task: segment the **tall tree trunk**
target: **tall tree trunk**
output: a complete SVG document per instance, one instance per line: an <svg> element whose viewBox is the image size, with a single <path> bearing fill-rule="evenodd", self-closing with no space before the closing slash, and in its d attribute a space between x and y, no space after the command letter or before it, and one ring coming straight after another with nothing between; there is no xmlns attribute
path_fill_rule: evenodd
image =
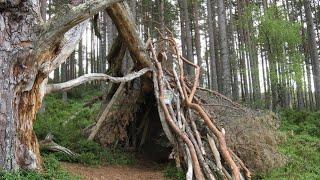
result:
<svg viewBox="0 0 320 180"><path fill-rule="evenodd" d="M233 19L234 14L232 12L233 6L232 8L232 3L229 3L229 10L230 22L228 28L229 37L228 44L230 51L231 66L232 82L232 97L234 101L238 101L239 99L238 74L238 68L239 66L238 61L236 55L235 49L234 32L234 17Z"/></svg>
<svg viewBox="0 0 320 180"><path fill-rule="evenodd" d="M182 14L183 12L183 18L185 26L184 27L183 31L185 31L186 37L186 42L187 46L186 47L187 55L187 59L192 62L194 62L193 52L192 39L191 25L190 21L188 5L188 0L180 0L181 2L181 9L183 9ZM194 69L187 65L186 68L187 74L190 75L194 75Z"/></svg>
<svg viewBox="0 0 320 180"><path fill-rule="evenodd" d="M47 0L40 0L40 10L41 16L44 22L45 20L46 22L47 9L48 3L47 5Z"/></svg>
<svg viewBox="0 0 320 180"><path fill-rule="evenodd" d="M215 27L213 19L214 18L212 8L212 4L211 6L212 1L211 0L207 0L207 10L208 14L207 18L208 26L209 42L210 66L210 75L211 77L210 81L211 85L211 89L216 90L217 92L218 88L217 73L215 50L215 44L214 29Z"/></svg>
<svg viewBox="0 0 320 180"><path fill-rule="evenodd" d="M308 35L308 42L310 51L310 55L312 66L313 74L313 78L315 89L315 100L317 109L320 109L320 75L319 58L317 46L316 41L315 27L314 26L313 19L310 6L310 0L304 0L304 5L306 16Z"/></svg>
<svg viewBox="0 0 320 180"><path fill-rule="evenodd" d="M107 64L106 55L106 44L107 36L106 32L107 22L107 13L103 12L102 11L102 16L101 31L100 48L100 60L101 58L100 71L102 73L106 73L106 62ZM106 89L106 85L105 83L101 83L101 87L103 91L104 90Z"/></svg>
<svg viewBox="0 0 320 180"><path fill-rule="evenodd" d="M23 3L19 1L12 1L10 6L0 11L0 69L3 69L0 73L0 169L9 170L16 170L20 168L27 169L39 169L41 162L37 139L32 129L35 118L35 112L40 108L42 96L41 94L40 85L43 80L42 75L37 73L33 64L33 50L34 46L33 42L38 35L32 30L39 22L40 19L35 12L33 8L35 8L30 1ZM0 7L3 5L0 2Z"/></svg>
<svg viewBox="0 0 320 180"><path fill-rule="evenodd" d="M78 69L79 67L78 73L78 77L84 74L83 61L83 40L81 39L79 44L78 57Z"/></svg>
<svg viewBox="0 0 320 180"><path fill-rule="evenodd" d="M199 7L198 9L199 4L198 0L193 0L192 3L192 10L194 26L195 36L195 44L197 59L197 63L200 68L201 73L200 74L200 86L203 86L204 82L203 68L202 65L203 63L201 53L201 47L200 36L199 19Z"/></svg>
<svg viewBox="0 0 320 180"><path fill-rule="evenodd" d="M180 14L179 12L180 16L180 28L181 34L180 36L182 49L182 53L183 57L187 57L187 47L186 43L187 39L186 31L184 31L185 27L185 23L184 8L182 8L182 0L177 1L179 2Z"/></svg>
<svg viewBox="0 0 320 180"><path fill-rule="evenodd" d="M86 63L85 72L87 75L89 72L89 55L88 51L89 43L88 44L89 40L89 36L88 31L89 33L88 29L91 27L87 27L85 32L86 36L86 40L85 49L86 57L85 55L86 59Z"/></svg>
<svg viewBox="0 0 320 180"><path fill-rule="evenodd" d="M66 82L67 80L67 62L64 62L61 66L61 82ZM62 95L62 97L63 101L67 101L67 92L63 92Z"/></svg>
<svg viewBox="0 0 320 180"><path fill-rule="evenodd" d="M208 31L205 31L205 58L206 68L207 84L207 88L210 89L211 89L211 84L210 73L209 56L210 52L210 48L208 44L209 43L208 39L209 41L208 36Z"/></svg>
<svg viewBox="0 0 320 180"><path fill-rule="evenodd" d="M225 11L224 0L218 0L218 20L220 39L221 55L221 59L223 66L223 92L227 97L231 97L232 95L231 79L230 64L229 57L229 53L227 45L226 23L226 15Z"/></svg>
<svg viewBox="0 0 320 180"><path fill-rule="evenodd" d="M260 77L259 70L258 51L257 46L258 46L254 38L253 27L253 19L251 18L247 22L249 27L248 32L248 42L250 58L251 71L252 83L253 99L254 103L258 103L259 105L259 102L257 102L261 100ZM248 0L246 0L246 5L248 6L250 5Z"/></svg>

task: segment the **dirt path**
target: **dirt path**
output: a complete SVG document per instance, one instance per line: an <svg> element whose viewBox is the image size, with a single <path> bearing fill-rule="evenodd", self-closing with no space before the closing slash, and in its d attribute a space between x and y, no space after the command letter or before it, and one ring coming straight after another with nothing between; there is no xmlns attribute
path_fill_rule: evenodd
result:
<svg viewBox="0 0 320 180"><path fill-rule="evenodd" d="M153 164L148 166L144 164L140 165L137 163L136 165L128 166L110 165L95 167L91 167L80 164L68 163L62 163L62 167L69 172L74 175L82 177L83 179L90 180L165 180L164 176L163 175L163 167L159 166Z"/></svg>

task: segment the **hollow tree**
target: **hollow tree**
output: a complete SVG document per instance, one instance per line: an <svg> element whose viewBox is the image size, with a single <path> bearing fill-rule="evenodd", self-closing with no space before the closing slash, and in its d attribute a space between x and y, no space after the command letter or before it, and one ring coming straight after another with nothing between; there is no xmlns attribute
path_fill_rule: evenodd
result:
<svg viewBox="0 0 320 180"><path fill-rule="evenodd" d="M67 59L79 42L81 35L85 28L87 19L114 3L121 1L119 0L91 0L79 5L75 1L71 1L67 11L64 16L59 17L55 17L45 23L40 16L40 5L39 0L7 0L5 1L0 1L0 66L1 70L0 75L0 169L8 171L23 169L37 170L41 169L41 159L39 151L39 146L33 129L36 113L40 107L45 90L48 75L62 63Z"/></svg>

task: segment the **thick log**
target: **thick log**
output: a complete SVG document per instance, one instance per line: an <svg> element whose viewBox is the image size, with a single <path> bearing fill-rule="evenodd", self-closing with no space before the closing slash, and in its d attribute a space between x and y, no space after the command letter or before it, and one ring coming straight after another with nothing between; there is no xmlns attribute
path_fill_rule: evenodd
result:
<svg viewBox="0 0 320 180"><path fill-rule="evenodd" d="M128 5L125 3L116 3L107 8L107 11L117 28L119 33L123 40L126 44L130 52L131 57L132 57L135 62L136 65L141 66L137 68L150 67L152 67L153 66L151 62L150 58L147 53L145 44L141 39L135 25L133 17L130 13Z"/></svg>

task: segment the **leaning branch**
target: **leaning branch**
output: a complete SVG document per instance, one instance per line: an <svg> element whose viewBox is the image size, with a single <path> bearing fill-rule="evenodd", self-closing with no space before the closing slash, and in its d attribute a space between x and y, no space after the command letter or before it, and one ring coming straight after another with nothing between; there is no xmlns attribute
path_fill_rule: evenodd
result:
<svg viewBox="0 0 320 180"><path fill-rule="evenodd" d="M127 4L125 2L123 3L116 3L112 5L107 8L107 11L112 20L117 28L118 31L123 40L126 44L130 52L130 54L135 63L138 67L151 67L153 66L146 50L146 46L145 44L141 39L135 25L133 17L129 12L129 8Z"/></svg>
<svg viewBox="0 0 320 180"><path fill-rule="evenodd" d="M65 83L54 84L50 84L46 86L46 94L57 92L61 92L69 90L84 83L96 80L107 81L115 83L119 83L126 82L130 81L141 76L147 72L152 70L149 68L144 68L137 72L132 73L127 75L123 77L114 77L104 74L100 73L96 73L88 74L84 75L70 81L64 82Z"/></svg>

